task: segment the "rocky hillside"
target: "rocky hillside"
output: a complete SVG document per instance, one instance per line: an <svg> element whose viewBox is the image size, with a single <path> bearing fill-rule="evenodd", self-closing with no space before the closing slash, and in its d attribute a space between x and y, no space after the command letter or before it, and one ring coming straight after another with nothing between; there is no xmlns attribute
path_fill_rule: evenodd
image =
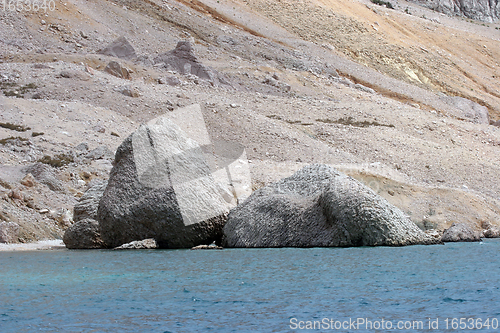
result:
<svg viewBox="0 0 500 333"><path fill-rule="evenodd" d="M455 15L464 16L471 19L489 22L494 22L500 20L500 2L497 0L443 0L411 0L411 1L436 11L449 15Z"/></svg>
<svg viewBox="0 0 500 333"><path fill-rule="evenodd" d="M55 11L0 10L0 198L0 242L22 242L59 237L72 222L72 208L90 185L109 177L114 152L120 143L141 124L180 107L201 104L204 124L211 138L244 146L249 161L253 190L290 175L310 163L328 164L368 185L407 214L420 228L444 230L453 223L466 223L479 231L485 223L500 224L500 183L496 180L500 170L500 129L492 124L500 119L500 25L446 16L402 0L391 9L368 1L311 0L297 1L245 0L55 1ZM179 41L189 42L190 48L176 49ZM187 127L194 120L187 117L183 120Z"/></svg>

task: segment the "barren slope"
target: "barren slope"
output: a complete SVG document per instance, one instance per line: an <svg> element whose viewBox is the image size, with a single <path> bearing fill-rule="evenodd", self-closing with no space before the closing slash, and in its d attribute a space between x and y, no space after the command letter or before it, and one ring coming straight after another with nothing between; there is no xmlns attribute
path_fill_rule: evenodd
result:
<svg viewBox="0 0 500 333"><path fill-rule="evenodd" d="M250 163L254 188L288 175L307 163L328 163L363 181L408 213L421 227L443 229L454 222L466 222L477 228L485 221L500 224L500 184L497 180L500 166L500 129L491 125L471 123L452 116L453 107L443 102L434 90L468 97L489 106L491 114L496 118L498 110L498 30L455 19L451 19L411 6L409 12L438 16L441 24L399 11L390 11L367 2L349 1L240 1L143 1L119 0L114 2L72 0L64 3L56 1L57 11L46 13L0 13L3 25L0 30L2 90L7 96L0 103L0 121L32 127L32 131L22 132L0 128L0 140L13 136L29 140L18 144L0 145L0 164L19 169L48 154L52 156L74 150L79 143L87 142L91 150L103 144L113 150L137 125L179 106L199 103L203 106L205 122L213 138L237 142L245 146ZM110 165L106 159L71 165L54 169L68 191L47 200L48 190L41 185L33 190L20 184L17 177L0 172L3 209L25 220L35 217L42 223L57 224L57 216L42 219L41 209L69 209L91 180L105 177ZM181 38L193 40L199 60L224 74L232 84L215 86L199 78L170 73L151 64L156 55L172 49ZM112 58L95 53L122 34L128 39L141 57L135 61L116 60L133 71L131 80L117 78L102 71ZM8 195L15 188L37 199L37 191L43 194L34 206ZM157 79L175 75L182 83L177 86L161 85ZM31 234L26 226L25 240L44 238L46 234ZM375 92L349 81L344 76L375 88ZM126 88L139 92L133 97L121 93ZM65 225L58 225L53 235L60 235ZM33 131L45 133L31 138ZM63 71L72 71L73 75L61 75Z"/></svg>

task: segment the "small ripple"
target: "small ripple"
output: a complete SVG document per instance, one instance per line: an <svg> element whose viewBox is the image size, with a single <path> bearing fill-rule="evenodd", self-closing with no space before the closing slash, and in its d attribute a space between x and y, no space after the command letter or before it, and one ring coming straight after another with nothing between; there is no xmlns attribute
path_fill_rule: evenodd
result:
<svg viewBox="0 0 500 333"><path fill-rule="evenodd" d="M466 300L462 299L455 299L448 297L447 297L442 300L445 302L460 302L458 303L466 302Z"/></svg>

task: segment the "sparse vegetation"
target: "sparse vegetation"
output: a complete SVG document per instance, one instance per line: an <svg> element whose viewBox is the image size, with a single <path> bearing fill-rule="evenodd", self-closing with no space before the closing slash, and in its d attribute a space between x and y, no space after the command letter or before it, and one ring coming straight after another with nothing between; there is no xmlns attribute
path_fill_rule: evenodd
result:
<svg viewBox="0 0 500 333"><path fill-rule="evenodd" d="M316 121L331 124L338 124L357 127L362 127L362 128L366 127L375 126L392 127L396 127L394 125L390 124L383 124L376 121L371 122L366 120L362 121L355 121L353 117L347 117L345 118L341 118L337 120L325 119L316 119Z"/></svg>
<svg viewBox="0 0 500 333"><path fill-rule="evenodd" d="M28 141L28 139L20 137L7 137L9 138L1 139L0 140L0 144L5 145L9 143L13 143L15 141L19 141L24 142Z"/></svg>
<svg viewBox="0 0 500 333"><path fill-rule="evenodd" d="M61 167L69 164L74 162L74 160L72 156L65 154L59 154L53 157L46 155L42 158L37 161L55 167Z"/></svg>
<svg viewBox="0 0 500 333"><path fill-rule="evenodd" d="M4 83L0 83L0 88L3 92L5 96L12 97L24 98L25 96L24 95L30 91L36 89L37 87L34 83L30 83L19 87L17 89L17 84L12 82L2 82Z"/></svg>
<svg viewBox="0 0 500 333"><path fill-rule="evenodd" d="M390 2L381 0L371 0L372 3L382 6L386 6L385 7L390 9L394 9L394 8Z"/></svg>
<svg viewBox="0 0 500 333"><path fill-rule="evenodd" d="M267 117L271 119L275 119L279 120L284 121L287 123L294 125L300 125L307 126L314 125L311 123L302 123L302 121L298 120L288 120L284 119L281 117L277 115L269 115L265 117Z"/></svg>
<svg viewBox="0 0 500 333"><path fill-rule="evenodd" d="M20 132L24 132L31 129L30 127L26 127L21 125L18 125L10 123L4 123L0 122L0 127L8 129L13 130Z"/></svg>

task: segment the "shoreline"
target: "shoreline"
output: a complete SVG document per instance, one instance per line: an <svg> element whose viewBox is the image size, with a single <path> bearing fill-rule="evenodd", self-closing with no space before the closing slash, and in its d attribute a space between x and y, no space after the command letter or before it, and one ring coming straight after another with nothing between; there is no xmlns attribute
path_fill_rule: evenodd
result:
<svg viewBox="0 0 500 333"><path fill-rule="evenodd" d="M30 243L18 243L10 244L0 243L0 252L28 251L51 250L65 250L66 248L62 240L43 240L39 241Z"/></svg>

